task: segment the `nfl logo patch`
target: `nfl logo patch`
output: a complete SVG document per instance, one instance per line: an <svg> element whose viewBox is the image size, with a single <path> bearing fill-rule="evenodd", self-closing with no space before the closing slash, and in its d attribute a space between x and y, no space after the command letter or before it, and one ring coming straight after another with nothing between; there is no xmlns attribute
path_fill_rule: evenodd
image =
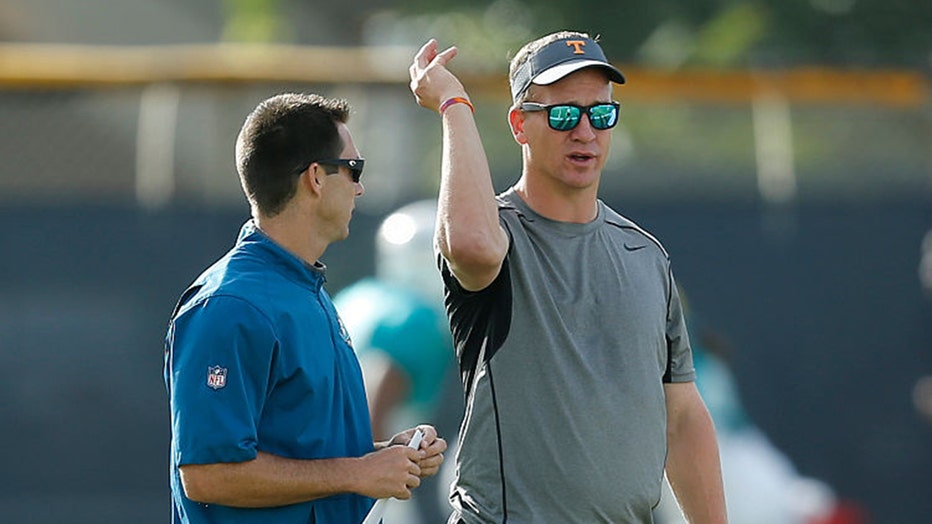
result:
<svg viewBox="0 0 932 524"><path fill-rule="evenodd" d="M213 366L208 368L207 384L211 389L217 390L225 387L228 369L218 366Z"/></svg>

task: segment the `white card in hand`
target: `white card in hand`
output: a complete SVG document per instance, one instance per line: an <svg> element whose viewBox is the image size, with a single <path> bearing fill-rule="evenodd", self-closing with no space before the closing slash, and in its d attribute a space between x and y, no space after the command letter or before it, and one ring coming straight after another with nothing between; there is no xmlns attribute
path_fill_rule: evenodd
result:
<svg viewBox="0 0 932 524"><path fill-rule="evenodd" d="M385 511L385 505L388 499L378 499L373 506L361 524L378 524L382 518ZM424 433L419 429L417 429L407 445L409 448L418 449L424 437Z"/></svg>

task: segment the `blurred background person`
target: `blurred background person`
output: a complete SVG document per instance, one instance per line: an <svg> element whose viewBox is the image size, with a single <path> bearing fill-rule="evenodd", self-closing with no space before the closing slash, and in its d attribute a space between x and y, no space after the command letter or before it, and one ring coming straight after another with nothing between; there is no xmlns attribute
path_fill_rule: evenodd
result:
<svg viewBox="0 0 932 524"><path fill-rule="evenodd" d="M387 216L378 227L375 245L375 275L360 280L343 289L334 299L352 339L363 369L374 435L391 435L411 421L431 421L450 444L459 422L462 402L457 391L453 366L453 347L443 306L442 284L435 260L432 244L436 213L436 200L427 199L405 205ZM441 474L423 483L411 503L390 501L385 514L385 522L410 524L442 522L448 512L441 501L446 499L450 474Z"/></svg>
<svg viewBox="0 0 932 524"><path fill-rule="evenodd" d="M918 267L918 274L922 290L926 299L932 301L932 228L925 233L920 246L920 259ZM920 376L916 381L913 388L913 402L917 412L922 420L932 425L932 374Z"/></svg>
<svg viewBox="0 0 932 524"><path fill-rule="evenodd" d="M922 289L927 298L932 299L932 228L925 233L920 246L920 259L917 271Z"/></svg>
<svg viewBox="0 0 932 524"><path fill-rule="evenodd" d="M867 517L857 503L839 499L829 485L821 480L801 474L788 456L774 445L768 437L753 421L743 406L738 383L728 362L732 347L724 335L707 324L693 306L684 290L680 289L697 379L697 386L715 424L719 447L726 501L730 524L867 524ZM685 519L677 504L668 482L664 482L662 498L655 514L658 524L686 524Z"/></svg>

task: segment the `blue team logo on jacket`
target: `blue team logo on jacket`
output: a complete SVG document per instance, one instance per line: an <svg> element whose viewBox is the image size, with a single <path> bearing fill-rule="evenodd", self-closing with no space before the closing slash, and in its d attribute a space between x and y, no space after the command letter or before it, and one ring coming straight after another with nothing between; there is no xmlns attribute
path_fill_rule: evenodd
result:
<svg viewBox="0 0 932 524"><path fill-rule="evenodd" d="M227 374L228 370L218 365L219 366L208 367L207 386L215 390L223 388L226 384Z"/></svg>

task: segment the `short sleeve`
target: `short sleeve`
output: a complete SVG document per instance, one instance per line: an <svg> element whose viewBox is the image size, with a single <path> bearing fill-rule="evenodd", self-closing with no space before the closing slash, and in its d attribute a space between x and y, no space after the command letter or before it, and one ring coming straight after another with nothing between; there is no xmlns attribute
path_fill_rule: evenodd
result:
<svg viewBox="0 0 932 524"><path fill-rule="evenodd" d="M680 297L671 272L670 277L670 297L668 301L666 332L666 337L668 348L668 356L667 371L663 378L666 383L689 382L694 381L696 377L689 339Z"/></svg>
<svg viewBox="0 0 932 524"><path fill-rule="evenodd" d="M173 320L167 363L173 433L173 452L178 465L249 461L256 457L257 429L270 381L272 363L278 348L278 342L269 320L256 308L242 299L226 296L208 298L183 311Z"/></svg>

